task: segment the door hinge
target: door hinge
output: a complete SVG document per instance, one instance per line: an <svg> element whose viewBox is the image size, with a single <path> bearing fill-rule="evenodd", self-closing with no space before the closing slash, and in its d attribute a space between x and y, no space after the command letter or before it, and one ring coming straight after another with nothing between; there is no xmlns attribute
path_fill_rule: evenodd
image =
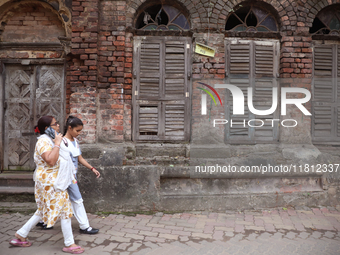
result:
<svg viewBox="0 0 340 255"><path fill-rule="evenodd" d="M185 95L185 97L189 97L189 92L186 92Z"/></svg>

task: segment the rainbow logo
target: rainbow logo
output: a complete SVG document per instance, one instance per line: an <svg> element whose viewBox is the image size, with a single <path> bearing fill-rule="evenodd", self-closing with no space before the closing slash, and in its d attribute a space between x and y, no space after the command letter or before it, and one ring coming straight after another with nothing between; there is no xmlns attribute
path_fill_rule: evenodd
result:
<svg viewBox="0 0 340 255"><path fill-rule="evenodd" d="M201 103L202 108L201 109L201 113L202 115L206 115L207 113L207 99L206 94L202 94ZM220 102L221 106L223 106L221 99L219 95L215 89L211 86L207 84L200 82L197 83L204 85L205 86L215 93L215 94L218 98ZM211 97L215 104L216 107L217 105L217 103L214 97L211 92L206 89L199 87L197 88L205 92Z"/></svg>

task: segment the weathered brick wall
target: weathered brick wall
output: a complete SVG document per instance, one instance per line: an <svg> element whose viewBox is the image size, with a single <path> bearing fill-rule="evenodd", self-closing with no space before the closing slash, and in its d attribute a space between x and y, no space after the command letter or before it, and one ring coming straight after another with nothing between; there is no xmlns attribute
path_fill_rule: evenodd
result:
<svg viewBox="0 0 340 255"><path fill-rule="evenodd" d="M58 36L65 36L65 30L64 30L61 22L56 14L50 10L46 9L41 6L25 6L18 10L14 10L14 15L9 18L5 26L4 25L4 30L1 36L1 40L4 42L59 42Z"/></svg>
<svg viewBox="0 0 340 255"><path fill-rule="evenodd" d="M99 105L100 113L98 117L98 139L101 141L118 141L131 140L131 110L132 74L132 34L126 32L126 10L127 6L124 1L102 1L100 7L101 11L99 39L98 78L99 100Z"/></svg>
<svg viewBox="0 0 340 255"><path fill-rule="evenodd" d="M29 5L26 5L19 3L15 5L0 6L0 42L9 43L59 43L60 41L57 37L65 37L67 34L64 24L57 11L51 9L47 4L39 3L33 3ZM43 59L60 58L63 54L62 49L50 49L46 50L37 48L31 50L27 49L23 50L18 47L16 49L12 49L7 47L8 48L0 48L0 58L4 59L8 58L13 59L32 58Z"/></svg>
<svg viewBox="0 0 340 255"><path fill-rule="evenodd" d="M74 0L72 3L72 47L71 54L68 60L68 71L67 76L68 92L67 96L68 100L69 113L82 119L85 125L83 131L82 137L86 143L92 143L96 142L97 116L97 92L98 44L98 20L99 16L98 7L98 1L86 1Z"/></svg>

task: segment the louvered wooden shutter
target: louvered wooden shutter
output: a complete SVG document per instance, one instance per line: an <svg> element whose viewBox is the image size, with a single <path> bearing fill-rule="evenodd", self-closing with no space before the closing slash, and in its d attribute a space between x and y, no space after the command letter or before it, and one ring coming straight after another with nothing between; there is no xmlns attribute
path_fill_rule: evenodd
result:
<svg viewBox="0 0 340 255"><path fill-rule="evenodd" d="M188 97L185 96L188 91L188 62L190 59L190 47L188 38L155 37L145 38L136 37L134 47L134 105L133 132L134 140L156 140L160 141L183 140L188 140L189 136L189 105Z"/></svg>
<svg viewBox="0 0 340 255"><path fill-rule="evenodd" d="M170 102L164 104L165 116L165 138L168 140L183 140L185 135L185 107L184 102Z"/></svg>
<svg viewBox="0 0 340 255"><path fill-rule="evenodd" d="M160 95L161 82L162 78L161 66L162 44L160 40L143 41L143 39L140 43L140 47L137 48L139 57L138 65L136 71L139 75L137 77L137 89L138 93L137 98L140 99L154 99L158 100Z"/></svg>
<svg viewBox="0 0 340 255"><path fill-rule="evenodd" d="M159 116L160 110L159 112L160 107L156 104L157 105L139 105L138 108L138 119L139 123L138 127L139 129L138 131L140 135L151 138L155 136L158 136L159 132L159 125L158 127L159 120Z"/></svg>
<svg viewBox="0 0 340 255"><path fill-rule="evenodd" d="M187 87L187 69L186 60L188 57L188 53L186 49L187 41L169 40L165 40L165 68L164 85L165 83L164 96L166 100L177 100L175 101L163 101L164 109L164 135L166 140L185 140L185 129L187 121L185 118L186 109L185 100L185 94Z"/></svg>
<svg viewBox="0 0 340 255"><path fill-rule="evenodd" d="M255 109L260 110L266 110L271 108L273 100L273 87L277 87L278 68L279 58L279 41L255 41L254 44L254 73L255 76L253 80L253 104ZM268 119L279 119L279 109L277 107L275 112L270 115L260 116L262 115L253 115L254 119L262 120L264 123L263 127L253 128L254 136L254 140L263 142L268 141L268 142L278 140L278 122L265 121ZM257 122L256 125L259 125L263 123Z"/></svg>
<svg viewBox="0 0 340 255"><path fill-rule="evenodd" d="M243 40L226 40L226 67L227 83L235 85L242 90L245 98L245 103L247 100L247 89L250 85L251 69L250 65L251 51L251 42ZM247 104L245 104L244 111L245 111L244 115L233 115L233 99L231 93L227 90L227 115L229 123L227 126L227 135L226 139L232 142L245 142L250 140L250 130L246 122L244 126L244 120L248 120L250 116L249 115ZM233 122L231 126L231 121Z"/></svg>
<svg viewBox="0 0 340 255"><path fill-rule="evenodd" d="M337 45L315 45L313 50L314 54L313 63L313 85L312 106L313 110L312 117L312 135L314 143L340 143L339 122L339 117L340 113L339 100L340 90L339 92L340 69L339 65L340 55L339 51L340 47Z"/></svg>
<svg viewBox="0 0 340 255"><path fill-rule="evenodd" d="M165 93L165 98L170 99L183 99L185 95L186 81L187 83L186 74L186 67L185 63L186 55L186 41L165 41L165 88L164 95Z"/></svg>
<svg viewBox="0 0 340 255"><path fill-rule="evenodd" d="M277 108L276 112L269 116L256 116L248 111L247 100L247 87L253 87L253 105L255 109L261 110L265 110L270 108L272 104L272 88L277 87L277 83L276 79L278 75L278 57L279 43L277 40L265 41L256 41L233 39L226 39L226 68L227 82L236 86L242 90L245 98L245 115L233 115L232 99L228 91L227 114L230 123L231 119L235 123L242 123L231 127L228 123L227 130L227 139L231 142L263 142L277 140L278 134L278 126L276 122L273 129L271 122L265 121L265 125L260 128L248 127L248 119L259 119L263 120L277 118L279 114ZM259 125L259 123L252 123L252 125ZM246 120L245 127L243 125L244 120Z"/></svg>

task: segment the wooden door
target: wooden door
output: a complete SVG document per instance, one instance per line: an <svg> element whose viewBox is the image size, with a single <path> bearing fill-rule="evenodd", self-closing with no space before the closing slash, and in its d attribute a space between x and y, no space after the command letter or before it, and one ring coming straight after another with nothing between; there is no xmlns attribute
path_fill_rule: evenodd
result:
<svg viewBox="0 0 340 255"><path fill-rule="evenodd" d="M48 115L54 116L57 120L63 122L64 118L64 103L65 99L64 92L64 65L28 65L26 66L14 64L6 64L4 74L4 117L3 162L3 166L4 170L33 170L35 166L33 158L33 154L37 138L34 132L34 127L41 116Z"/></svg>

